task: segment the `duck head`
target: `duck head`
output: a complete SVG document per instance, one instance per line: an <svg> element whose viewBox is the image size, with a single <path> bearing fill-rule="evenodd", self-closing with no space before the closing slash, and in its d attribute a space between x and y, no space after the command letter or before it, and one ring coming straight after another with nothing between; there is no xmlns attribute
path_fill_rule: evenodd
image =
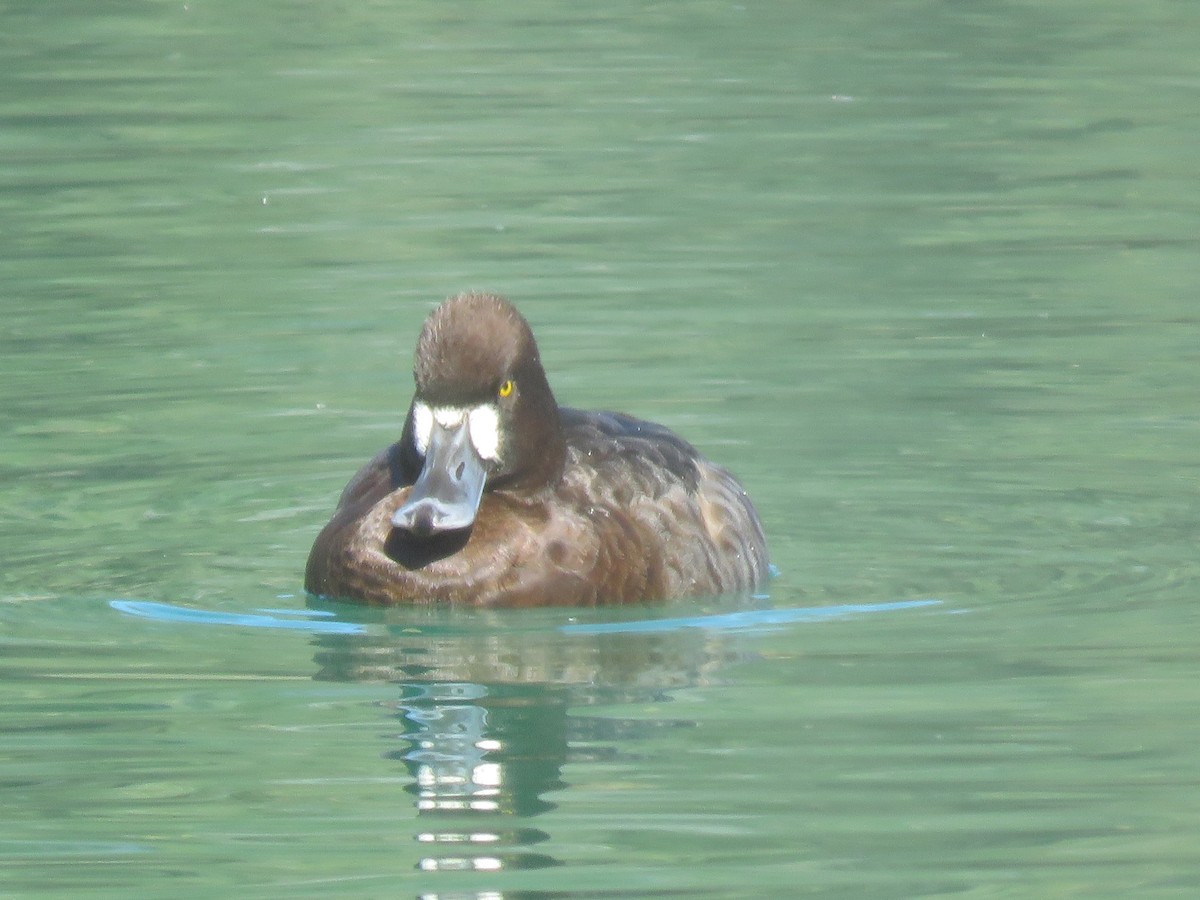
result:
<svg viewBox="0 0 1200 900"><path fill-rule="evenodd" d="M392 516L392 525L418 539L472 528L485 491L502 489L531 492L556 481L562 473L565 451L557 407L544 372L532 332L525 320L508 301L491 294L464 294L446 301L427 318L418 340L414 360L415 391L400 443L402 471L413 484L408 497Z"/></svg>

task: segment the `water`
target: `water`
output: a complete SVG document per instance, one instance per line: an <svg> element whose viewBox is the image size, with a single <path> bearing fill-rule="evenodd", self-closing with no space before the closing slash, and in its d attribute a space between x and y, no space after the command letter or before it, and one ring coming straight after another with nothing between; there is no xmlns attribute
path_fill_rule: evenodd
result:
<svg viewBox="0 0 1200 900"><path fill-rule="evenodd" d="M409 4L319 8L215 2L7 5L0 37L0 379L0 684L0 894L13 896L832 897L1194 896L1200 888L1196 557L1200 373L1197 11L1182 3L943 4ZM410 350L424 313L441 297L472 287L509 294L532 321L561 401L621 409L671 425L742 477L761 508L779 575L753 606L714 599L644 609L493 614L307 608L300 581L307 549L353 469L395 435L408 395Z"/></svg>

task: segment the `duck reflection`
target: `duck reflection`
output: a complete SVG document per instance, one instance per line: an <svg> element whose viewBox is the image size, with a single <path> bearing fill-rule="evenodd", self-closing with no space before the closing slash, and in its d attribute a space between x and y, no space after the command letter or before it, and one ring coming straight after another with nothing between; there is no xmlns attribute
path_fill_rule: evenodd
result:
<svg viewBox="0 0 1200 900"><path fill-rule="evenodd" d="M542 694L528 686L484 685L464 683L403 684L399 715L406 728L399 736L410 744L407 750L388 752L387 757L403 760L414 780L409 789L415 796L418 813L499 813L521 817L533 816L555 807L542 795L565 787L559 776L566 757L566 697Z"/></svg>
<svg viewBox="0 0 1200 900"><path fill-rule="evenodd" d="M567 755L565 735L566 698L539 696L537 690L522 686L411 682L401 685L402 698L397 704L398 716L405 729L398 736L409 745L384 755L402 761L413 778L406 790L413 794L418 815L431 823L444 819L448 827L432 827L417 834L417 840L429 848L419 865L424 870L469 869L486 870L543 868L557 864L553 858L527 849L548 839L544 830L513 826L513 820L533 816L555 807L542 796L565 786L559 776ZM469 827L453 827L465 819L471 820Z"/></svg>
<svg viewBox="0 0 1200 900"><path fill-rule="evenodd" d="M546 831L530 826L530 820L555 808L554 795L568 787L561 774L566 763L621 759L626 745L665 727L689 727L687 720L652 721L586 715L591 706L670 701L674 689L707 682L732 655L723 637L692 629L656 634L566 634L540 619L519 628L519 614L451 613L381 611L366 633L317 636L317 679L397 684L397 698L386 704L398 723L397 746L384 755L403 764L412 778L408 785L421 825L415 839L425 847L418 864L422 870L489 871L542 868L560 864L554 857L534 849L551 838ZM338 608L342 617L365 614Z"/></svg>

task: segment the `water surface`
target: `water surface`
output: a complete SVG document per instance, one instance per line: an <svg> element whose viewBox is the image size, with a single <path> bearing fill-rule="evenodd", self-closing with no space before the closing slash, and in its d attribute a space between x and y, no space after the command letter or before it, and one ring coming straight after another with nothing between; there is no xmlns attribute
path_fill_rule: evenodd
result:
<svg viewBox="0 0 1200 900"><path fill-rule="evenodd" d="M372 5L320 8L213 3L9 4L0 36L0 379L0 547L0 871L16 896L911 896L1181 896L1200 888L1196 632L1200 357L1197 12L1181 3L1084 3L636 4ZM432 304L465 288L506 293L531 319L560 401L620 409L670 425L741 476L762 511L779 575L757 601L699 599L662 608L493 614L310 607L300 588L306 551L354 468L395 437L408 398L411 343Z"/></svg>

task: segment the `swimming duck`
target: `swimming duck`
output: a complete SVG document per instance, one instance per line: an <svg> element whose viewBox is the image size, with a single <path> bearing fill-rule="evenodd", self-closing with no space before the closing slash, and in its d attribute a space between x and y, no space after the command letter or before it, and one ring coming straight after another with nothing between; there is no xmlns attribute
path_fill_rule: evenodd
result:
<svg viewBox="0 0 1200 900"><path fill-rule="evenodd" d="M614 412L586 412L556 405L529 324L505 298L473 292L449 299L429 314L418 339L414 363L415 391L399 441L384 449L352 478L309 554L304 585L311 594L383 605L445 603L506 607L593 605L748 592L762 582L768 570L766 541L759 518L747 494L732 474L702 457L691 445L663 426Z"/></svg>

